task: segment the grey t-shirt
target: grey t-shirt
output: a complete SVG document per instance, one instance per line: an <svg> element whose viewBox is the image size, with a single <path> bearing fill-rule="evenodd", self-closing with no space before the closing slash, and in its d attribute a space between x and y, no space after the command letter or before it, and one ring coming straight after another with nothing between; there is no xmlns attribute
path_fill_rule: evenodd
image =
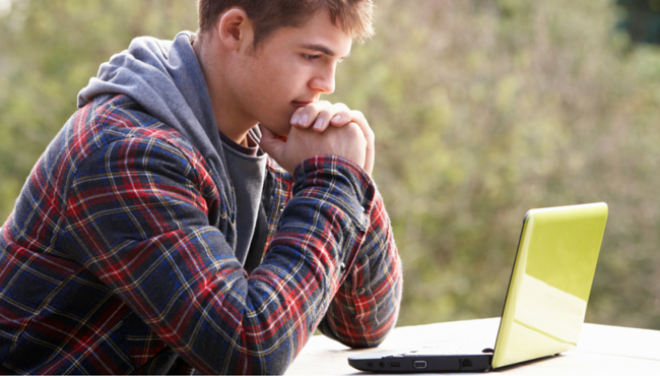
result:
<svg viewBox="0 0 660 376"><path fill-rule="evenodd" d="M248 147L241 146L224 135L220 134L228 172L234 188L237 206L236 210L237 220L236 226L237 240L235 255L239 262L244 266L253 237L256 225L266 171L267 155L259 149L258 145L250 133L248 133Z"/></svg>

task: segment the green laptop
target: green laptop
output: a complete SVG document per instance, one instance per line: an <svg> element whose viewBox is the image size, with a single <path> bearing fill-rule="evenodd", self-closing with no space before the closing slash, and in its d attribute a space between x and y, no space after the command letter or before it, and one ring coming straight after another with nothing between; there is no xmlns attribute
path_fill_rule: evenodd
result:
<svg viewBox="0 0 660 376"><path fill-rule="evenodd" d="M465 348L443 350L439 348L428 351L397 352L393 355L381 354L366 354L349 358L349 364L359 370L382 373L475 372L490 370L556 355L576 347L584 319L607 218L608 208L605 202L581 205L536 209L528 211L525 217L498 333L494 349L477 347L467 352Z"/></svg>

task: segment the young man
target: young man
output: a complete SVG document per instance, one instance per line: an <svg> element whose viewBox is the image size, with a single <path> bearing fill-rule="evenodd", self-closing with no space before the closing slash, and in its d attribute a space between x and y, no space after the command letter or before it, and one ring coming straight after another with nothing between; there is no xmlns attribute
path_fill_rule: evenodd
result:
<svg viewBox="0 0 660 376"><path fill-rule="evenodd" d="M0 230L0 368L1 372L50 374L73 373L216 373L223 374L284 373L315 329L351 347L376 347L395 324L401 297L401 267L382 200L370 176L373 163L373 135L362 113L318 100L321 94L333 92L336 63L349 54L352 40L370 35L371 0L199 0L200 30L197 34L182 32L171 42L138 37L125 52L114 56L78 95L80 110L69 120L34 167L9 219Z"/></svg>

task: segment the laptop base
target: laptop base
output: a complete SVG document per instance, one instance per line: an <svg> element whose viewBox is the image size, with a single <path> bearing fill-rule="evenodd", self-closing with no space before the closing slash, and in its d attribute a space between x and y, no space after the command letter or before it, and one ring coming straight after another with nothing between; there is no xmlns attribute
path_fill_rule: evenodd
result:
<svg viewBox="0 0 660 376"><path fill-rule="evenodd" d="M385 373L454 372L485 372L490 370L491 366L492 354L475 354L471 355L420 355L388 356L377 359L371 358L349 357L348 361L351 366L359 370L377 373Z"/></svg>

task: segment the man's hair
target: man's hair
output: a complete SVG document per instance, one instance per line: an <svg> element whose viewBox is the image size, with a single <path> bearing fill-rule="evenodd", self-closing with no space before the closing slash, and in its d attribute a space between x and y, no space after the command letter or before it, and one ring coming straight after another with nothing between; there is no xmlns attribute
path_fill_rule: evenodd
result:
<svg viewBox="0 0 660 376"><path fill-rule="evenodd" d="M219 16L225 11L234 6L242 8L253 23L254 27L254 47L258 47L268 36L281 27L300 27L314 14L321 9L327 11L333 24L360 42L364 41L373 35L372 19L373 7L372 0L198 0L198 15L200 32L208 32L213 28Z"/></svg>

